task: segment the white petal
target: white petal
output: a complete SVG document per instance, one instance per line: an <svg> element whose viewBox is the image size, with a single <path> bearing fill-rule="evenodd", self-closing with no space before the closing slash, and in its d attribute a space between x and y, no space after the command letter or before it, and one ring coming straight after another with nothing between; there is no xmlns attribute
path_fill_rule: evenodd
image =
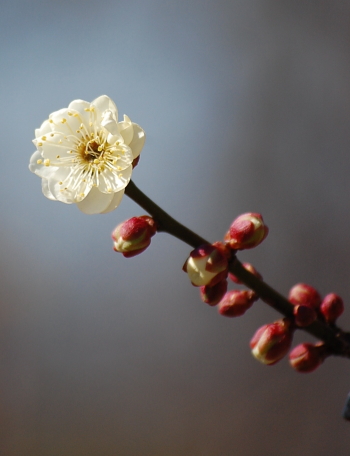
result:
<svg viewBox="0 0 350 456"><path fill-rule="evenodd" d="M119 133L118 126L118 125L115 119L111 110L107 110L102 113L101 127L102 125L107 131L113 135L117 135Z"/></svg>
<svg viewBox="0 0 350 456"><path fill-rule="evenodd" d="M46 136L46 140L41 142L38 140L34 140L38 148L42 152L42 156L46 159L48 159L56 164L57 161L61 158L72 158L68 152L76 147L77 141L68 138L62 133L55 132L50 134Z"/></svg>
<svg viewBox="0 0 350 456"><path fill-rule="evenodd" d="M35 130L35 134L36 138L40 137L47 134L51 133L51 127L49 121L50 120L45 120L42 124L40 128Z"/></svg>
<svg viewBox="0 0 350 456"><path fill-rule="evenodd" d="M145 139L145 133L143 129L138 125L134 123L133 122L133 127L134 133L133 138L129 146L132 150L134 159L137 158L141 151L144 145Z"/></svg>
<svg viewBox="0 0 350 456"><path fill-rule="evenodd" d="M30 159L29 168L30 171L34 173L36 173L37 169L41 167L43 165L38 164L37 162L43 161L42 156L40 151L36 150L32 155Z"/></svg>
<svg viewBox="0 0 350 456"><path fill-rule="evenodd" d="M48 178L48 186L50 191L54 198L58 200L67 204L71 204L75 202L71 191L62 184L67 178L71 172L71 168L60 168Z"/></svg>
<svg viewBox="0 0 350 456"><path fill-rule="evenodd" d="M99 183L98 188L101 192L106 194L119 192L120 190L124 189L129 182L131 177L132 171L132 167L130 164L126 169L118 171L112 171L106 168L99 176Z"/></svg>
<svg viewBox="0 0 350 456"><path fill-rule="evenodd" d="M91 120L90 105L90 103L83 100L74 100L69 104L68 109L76 112L79 113L80 117L85 124L88 125Z"/></svg>
<svg viewBox="0 0 350 456"><path fill-rule="evenodd" d="M109 133L107 137L107 142L112 145L116 143L116 142L120 143L124 143L124 139L122 135L118 132L117 134L113 135ZM119 126L118 129L119 131Z"/></svg>
<svg viewBox="0 0 350 456"><path fill-rule="evenodd" d="M63 181L62 186L67 188L71 192L71 196L75 203L82 201L89 193L91 189L93 184L93 180L87 177L85 168L77 166L77 167L72 169L68 177Z"/></svg>
<svg viewBox="0 0 350 456"><path fill-rule="evenodd" d="M29 167L30 171L43 178L48 178L57 171L58 167L49 166L45 166L44 164L44 160L40 152L41 151L36 151L31 157Z"/></svg>
<svg viewBox="0 0 350 456"><path fill-rule="evenodd" d="M125 145L129 145L133 138L134 132L133 125L128 116L124 115L124 121L118 123L119 130L124 140Z"/></svg>
<svg viewBox="0 0 350 456"><path fill-rule="evenodd" d="M112 199L113 199L114 195L113 193L107 194L101 193L97 188L93 187L90 192L85 199L78 203L77 202L77 207L83 212L87 214L94 214L101 213L107 209L111 203Z"/></svg>
<svg viewBox="0 0 350 456"><path fill-rule="evenodd" d="M113 152L113 156L118 159L116 163L117 171L120 167L120 170L127 168L132 163L134 159L133 157L132 150L127 146L120 144L117 146L115 146L115 150Z"/></svg>
<svg viewBox="0 0 350 456"><path fill-rule="evenodd" d="M49 119L50 124L53 131L63 133L66 137L71 135L81 139L86 132L90 133L90 127L84 123L78 112L67 108L65 108L50 114ZM82 129L80 127L83 122L84 126Z"/></svg>
<svg viewBox="0 0 350 456"><path fill-rule="evenodd" d="M119 205L121 201L125 191L124 189L120 191L116 193L115 192L111 202L107 208L102 212L100 213L107 213L112 211L116 209Z"/></svg>
<svg viewBox="0 0 350 456"><path fill-rule="evenodd" d="M114 102L108 96L104 95L97 98L90 103L94 106L100 111L101 115L104 111L109 110L113 112L115 120L118 121L118 111L116 106Z"/></svg>
<svg viewBox="0 0 350 456"><path fill-rule="evenodd" d="M45 197L46 197L51 200L56 201L57 201L55 197L52 194L49 189L48 184L48 180L44 178L42 180L42 191Z"/></svg>

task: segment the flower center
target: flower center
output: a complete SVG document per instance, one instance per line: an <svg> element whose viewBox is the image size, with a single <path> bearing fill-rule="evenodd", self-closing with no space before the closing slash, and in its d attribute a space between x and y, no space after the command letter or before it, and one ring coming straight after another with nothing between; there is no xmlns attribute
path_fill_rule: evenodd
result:
<svg viewBox="0 0 350 456"><path fill-rule="evenodd" d="M81 144L78 149L78 152L81 157L85 162L90 163L95 162L96 164L95 160L97 160L101 159L105 150L105 144L100 144L100 138L96 137L93 137L93 138Z"/></svg>

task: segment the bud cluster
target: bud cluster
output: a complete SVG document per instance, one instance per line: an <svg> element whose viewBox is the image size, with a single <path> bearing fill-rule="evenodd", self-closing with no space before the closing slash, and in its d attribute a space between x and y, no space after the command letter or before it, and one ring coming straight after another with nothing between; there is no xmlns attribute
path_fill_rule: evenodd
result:
<svg viewBox="0 0 350 456"><path fill-rule="evenodd" d="M334 293L327 294L323 299L316 289L306 284L300 283L291 288L288 299L293 305L293 318L284 319L261 327L255 334L251 341L252 354L260 361L266 364L274 364L286 355L291 345L293 333L297 327L305 327L311 324L317 319L322 320L329 324L334 324L337 318L342 314L344 307L342 299ZM322 364L325 359L330 353L326 346L322 341L315 344L307 343L298 344L289 354L289 361L292 368L299 372L307 373L313 371Z"/></svg>
<svg viewBox="0 0 350 456"><path fill-rule="evenodd" d="M342 298L335 293L331 293L325 296L323 299L317 290L311 286L303 283L299 283L291 288L288 298L290 302L294 305L294 314L295 324L299 327L303 327L308 326L314 322L317 318L321 319L327 323L334 324L336 320L344 311L344 306Z"/></svg>
<svg viewBox="0 0 350 456"><path fill-rule="evenodd" d="M200 296L203 302L211 306L217 306L219 314L228 317L237 317L243 315L259 297L255 291L236 289L228 291L227 277L236 284L242 284L241 280L229 271L229 265L237 250L250 249L259 245L267 236L268 230L261 215L256 213L245 213L234 220L224 238L224 242L216 242L212 244L203 244L192 251L184 264L183 269L188 275L192 285L200 288ZM258 329L251 340L250 345L254 358L267 365L272 365L280 361L290 350L289 357L290 364L297 372L311 372L321 365L330 352L322 341L315 344L307 343L300 344L290 351L295 329L309 326L318 319L330 325L334 325L338 317L343 313L344 307L342 298L335 293L331 293L322 298L318 291L310 285L299 283L290 289L288 299L293 306L293 316L267 324ZM115 251L120 252L126 257L132 257L142 252L150 245L152 236L157 232L157 225L154 219L149 216L134 217L119 224L112 233ZM263 276L249 263L242 263L243 267L261 281Z"/></svg>
<svg viewBox="0 0 350 456"><path fill-rule="evenodd" d="M202 301L212 306L217 306L219 313L227 317L237 317L242 315L258 300L258 296L253 290L228 290L227 277L236 284L242 284L241 280L233 274L228 272L229 262L237 250L249 249L257 246L264 240L268 233L268 229L264 223L261 214L248 213L240 216L234 220L224 238L225 243L219 242L212 245L203 245L192 251L183 268L188 274L192 284L199 287ZM288 299L293 305L293 317L285 318L265 325L258 329L251 340L250 344L253 356L261 362L267 365L275 364L288 354L291 348L294 333L296 329L311 325L316 319L320 319L329 324L334 324L336 320L342 313L344 308L342 299L334 293L329 294L323 299L316 289L300 282L290 290ZM315 344L305 343L299 345L292 350L289 355L290 364L297 372L310 372L316 369L329 354L324 343L319 342ZM262 281L262 275L249 263L242 263L244 268Z"/></svg>
<svg viewBox="0 0 350 456"><path fill-rule="evenodd" d="M268 229L264 223L261 215L256 213L247 213L240 216L234 220L224 238L224 242L216 242L211 245L203 245L193 250L184 264L183 269L189 276L192 285L200 287L200 296L203 301L211 306L218 305L218 310L220 314L228 317L235 317L243 315L252 305L258 298L257 294L250 290L235 290L227 291L228 286L227 279L228 276L233 283L242 284L239 278L228 272L229 266L229 262L237 250L249 249L255 247L261 243L268 233ZM242 264L247 270L260 279L263 278L261 276L251 264L247 263Z"/></svg>

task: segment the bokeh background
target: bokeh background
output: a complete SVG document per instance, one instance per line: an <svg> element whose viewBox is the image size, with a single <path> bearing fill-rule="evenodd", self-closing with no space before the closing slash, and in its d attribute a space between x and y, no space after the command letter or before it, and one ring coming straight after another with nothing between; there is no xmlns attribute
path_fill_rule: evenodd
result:
<svg viewBox="0 0 350 456"><path fill-rule="evenodd" d="M1 456L153 456L306 455L311 456L348 455L350 450L350 424L342 420L341 411L350 387L350 366L346 360L331 358L314 374L303 375L292 372L286 360L271 368L259 364L251 357L248 342L257 327L279 316L259 301L244 317L236 319L221 318L215 309L203 304L181 268L190 248L165 234L156 235L146 253L128 260L113 252L109 233L120 220L145 213L126 197L112 215L86 216L75 207L49 201L41 193L40 179L27 170L34 131L49 114L78 98L90 101L103 93L115 100L121 114L126 113L146 130L147 142L132 178L141 189L183 223L212 241L220 239L233 219L242 212L260 211L271 230L268 239L257 249L239 254L240 260L252 262L271 285L284 294L300 280L317 287L322 294L333 291L342 295L348 307L339 325L350 329L350 238L349 234L350 182L350 2L338 0L266 0L190 0L182 3L157 0L84 0L2 0L0 20L1 56L1 126L0 209L1 213L0 390ZM296 342L313 339L298 333Z"/></svg>

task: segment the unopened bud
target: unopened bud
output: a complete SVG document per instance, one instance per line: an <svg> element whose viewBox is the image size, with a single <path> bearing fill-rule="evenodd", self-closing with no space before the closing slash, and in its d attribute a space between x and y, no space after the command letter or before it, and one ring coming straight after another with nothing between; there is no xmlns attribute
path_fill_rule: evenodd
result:
<svg viewBox="0 0 350 456"><path fill-rule="evenodd" d="M219 303L218 310L221 315L229 317L235 317L243 315L253 304L258 298L258 297L253 291L249 290L234 290L227 292L223 298Z"/></svg>
<svg viewBox="0 0 350 456"><path fill-rule="evenodd" d="M314 322L317 318L317 314L315 310L311 307L310 307L303 305L295 305L293 310L294 320L296 325L300 327L304 327L308 326Z"/></svg>
<svg viewBox="0 0 350 456"><path fill-rule="evenodd" d="M250 345L254 357L261 362L268 365L273 365L283 358L289 352L293 337L293 331L291 323L288 319L283 319L263 326L259 329L257 331L251 340Z"/></svg>
<svg viewBox="0 0 350 456"><path fill-rule="evenodd" d="M150 216L141 216L139 217L134 217L119 224L112 233L112 237L114 241L114 250L121 253L126 257L131 257L139 254L145 250L151 243L151 238L156 232L156 223Z"/></svg>
<svg viewBox="0 0 350 456"><path fill-rule="evenodd" d="M261 275L254 267L254 266L249 263L242 263L243 267L250 272L255 276L261 280L262 280L262 276ZM238 277L231 273L229 273L229 279L238 284L242 284L242 283Z"/></svg>
<svg viewBox="0 0 350 456"><path fill-rule="evenodd" d="M228 273L228 260L225 254L218 248L212 245L204 244L193 250L183 266L183 270L187 273L191 281L194 286L204 286L206 285L213 286L226 278Z"/></svg>
<svg viewBox="0 0 350 456"><path fill-rule="evenodd" d="M339 316L343 313L344 309L344 305L343 301L341 297L334 293L329 293L331 294L326 295L323 300L320 307L320 311L324 318L327 323L334 323Z"/></svg>
<svg viewBox="0 0 350 456"><path fill-rule="evenodd" d="M202 301L210 305L210 306L214 306L219 303L225 294L227 290L227 280L225 279L213 286L208 286L208 285L200 287L200 294Z"/></svg>
<svg viewBox="0 0 350 456"><path fill-rule="evenodd" d="M257 213L247 213L241 215L234 220L225 236L225 240L229 245L231 249L240 250L253 248L260 244L266 237L268 233L268 227L264 223L262 216Z"/></svg>
<svg viewBox="0 0 350 456"><path fill-rule="evenodd" d="M289 360L290 364L296 371L304 373L312 372L313 371L322 364L326 356L326 352L325 347L323 343L319 343L314 345L310 343L302 343L294 348L289 355Z"/></svg>
<svg viewBox="0 0 350 456"><path fill-rule="evenodd" d="M310 307L316 309L320 306L321 302L321 297L317 290L311 286L301 283L300 283L291 288L288 299L291 303L295 305L302 305Z"/></svg>

